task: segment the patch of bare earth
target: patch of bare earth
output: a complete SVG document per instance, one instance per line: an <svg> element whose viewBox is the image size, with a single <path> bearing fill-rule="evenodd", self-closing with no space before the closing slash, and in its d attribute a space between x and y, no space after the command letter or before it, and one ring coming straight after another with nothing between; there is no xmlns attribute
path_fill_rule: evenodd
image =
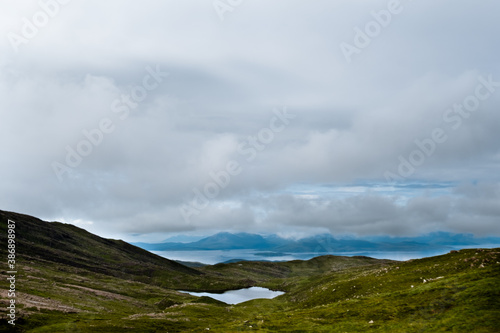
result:
<svg viewBox="0 0 500 333"><path fill-rule="evenodd" d="M68 306L61 302L51 299L43 297L28 294L20 292L16 292L16 304L23 304L23 309L17 310L21 313L27 313L26 309L35 307L38 310L42 309L59 311L67 313L73 313L80 312L81 310ZM8 290L0 290L0 297L3 299L7 299L8 294Z"/></svg>

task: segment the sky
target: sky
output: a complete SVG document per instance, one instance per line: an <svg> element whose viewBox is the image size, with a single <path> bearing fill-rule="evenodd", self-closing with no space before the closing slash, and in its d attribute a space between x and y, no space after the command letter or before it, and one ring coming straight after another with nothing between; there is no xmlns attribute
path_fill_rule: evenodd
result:
<svg viewBox="0 0 500 333"><path fill-rule="evenodd" d="M159 241L175 234L208 235L218 231L269 233L291 236L330 232L334 234L410 236L437 231L500 236L500 42L499 1L488 0L478 2L393 0L387 1L224 0L204 1L56 0L10 1L0 3L0 176L0 209L28 214L47 220L71 223L102 236L135 241Z"/></svg>

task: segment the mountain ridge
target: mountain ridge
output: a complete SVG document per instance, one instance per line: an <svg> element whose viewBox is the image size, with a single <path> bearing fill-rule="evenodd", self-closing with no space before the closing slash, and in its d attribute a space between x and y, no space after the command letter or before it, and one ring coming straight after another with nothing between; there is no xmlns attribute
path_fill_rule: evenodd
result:
<svg viewBox="0 0 500 333"><path fill-rule="evenodd" d="M76 226L59 222L47 222L28 215L0 210L0 239L5 240L7 234L6 230L7 220L15 221L16 241L16 251L25 258L41 259L55 263L63 264L77 268L82 268L99 273L128 276L129 275L146 275L157 270L166 270L182 274L195 275L201 275L202 273L171 260L159 256L121 240L105 239ZM87 248L80 245L86 244Z"/></svg>
<svg viewBox="0 0 500 333"><path fill-rule="evenodd" d="M167 251L228 250L244 249L281 252L292 252L296 253L309 252L327 253L332 252L377 251L415 251L440 249L451 250L455 246L464 246L479 245L488 243L495 244L500 244L500 238L491 237L485 238L476 238L469 234L454 234L447 232L438 232L412 237L390 237L384 236L360 238L337 238L330 234L322 234L299 239L286 239L274 234L270 235L264 235L245 233L236 233L220 232L197 241L185 243L172 242L150 243L138 242L133 244L150 251Z"/></svg>

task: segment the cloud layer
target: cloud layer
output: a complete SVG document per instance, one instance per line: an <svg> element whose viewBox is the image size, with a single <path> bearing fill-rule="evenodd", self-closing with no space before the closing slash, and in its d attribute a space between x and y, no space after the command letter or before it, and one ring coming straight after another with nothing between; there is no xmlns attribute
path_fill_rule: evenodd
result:
<svg viewBox="0 0 500 333"><path fill-rule="evenodd" d="M2 4L0 52L0 140L1 208L75 223L103 235L126 237L130 234L216 230L248 230L260 232L289 232L311 228L341 233L406 235L438 230L500 235L500 148L500 85L498 4L492 1L471 4L443 1L439 3L399 2L399 11L386 26L374 19L390 9L387 1L315 1L245 1L220 15L211 2L134 1L52 1ZM343 42L355 46L358 38L371 40L347 61L341 47ZM224 173L233 161L239 168L226 184L219 185L212 175ZM204 191L209 183L220 186L212 199ZM277 109L292 115L286 122L275 120ZM380 25L378 34L365 30L371 25ZM473 104L479 85L482 98ZM58 176L53 164L60 165Z"/></svg>

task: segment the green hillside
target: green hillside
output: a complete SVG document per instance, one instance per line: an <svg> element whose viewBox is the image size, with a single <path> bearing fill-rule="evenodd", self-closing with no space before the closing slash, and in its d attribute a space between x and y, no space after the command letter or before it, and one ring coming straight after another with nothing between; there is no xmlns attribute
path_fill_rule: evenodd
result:
<svg viewBox="0 0 500 333"><path fill-rule="evenodd" d="M199 332L203 331L224 332L256 331L265 332L500 332L500 249L479 249L463 250L436 257L400 262L362 257L323 256L309 260L278 263L264 262L243 262L190 268L155 255L121 241L103 239L71 225L44 222L30 216L0 211L0 244L6 244L6 219L16 220L17 268L18 272L16 281L18 310L15 328L6 321L7 294L7 269L4 265L0 274L1 284L0 331L11 332ZM255 300L231 306L206 297L197 298L175 290L220 291L251 286L260 286L287 292L272 300ZM7 258L6 245L1 245L0 256Z"/></svg>

